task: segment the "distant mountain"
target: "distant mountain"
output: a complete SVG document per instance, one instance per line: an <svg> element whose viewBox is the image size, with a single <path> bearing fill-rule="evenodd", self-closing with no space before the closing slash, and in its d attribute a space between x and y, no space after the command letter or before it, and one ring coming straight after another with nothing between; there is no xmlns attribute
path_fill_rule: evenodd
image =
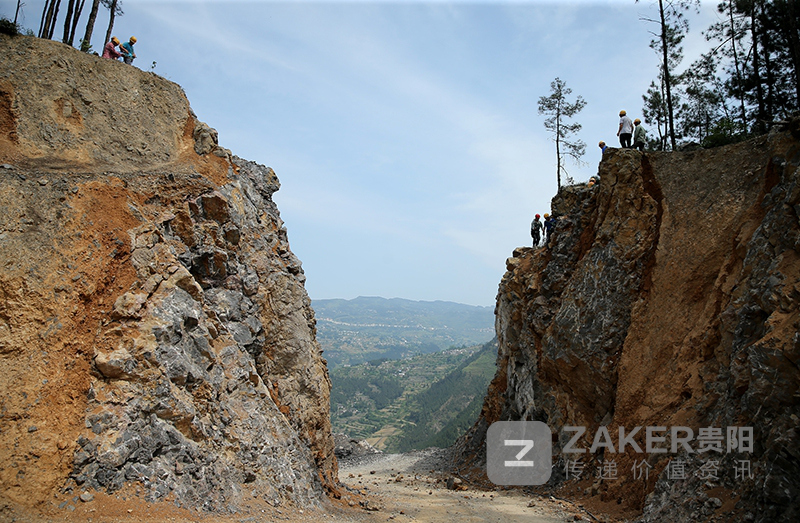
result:
<svg viewBox="0 0 800 523"><path fill-rule="evenodd" d="M351 300L333 299L312 301L317 321L317 337L323 349L330 369L342 365L354 365L379 358L398 359L442 350L453 347L468 346L485 343L494 337L494 307L473 306L444 301L415 301L397 298L389 299L378 297L359 297Z"/></svg>

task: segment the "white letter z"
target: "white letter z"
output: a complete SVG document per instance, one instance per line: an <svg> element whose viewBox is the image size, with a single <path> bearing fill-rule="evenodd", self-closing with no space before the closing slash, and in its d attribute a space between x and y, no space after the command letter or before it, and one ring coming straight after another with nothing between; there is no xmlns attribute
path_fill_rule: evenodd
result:
<svg viewBox="0 0 800 523"><path fill-rule="evenodd" d="M516 461L505 461L505 467L534 467L534 461L520 461L520 459L532 449L534 445L534 440L504 440L505 446L522 446L523 448L515 457Z"/></svg>

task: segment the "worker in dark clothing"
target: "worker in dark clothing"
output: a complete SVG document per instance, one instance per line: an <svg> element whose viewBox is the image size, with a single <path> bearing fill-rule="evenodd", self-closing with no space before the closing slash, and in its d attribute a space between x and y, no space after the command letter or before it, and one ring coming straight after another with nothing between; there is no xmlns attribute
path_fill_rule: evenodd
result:
<svg viewBox="0 0 800 523"><path fill-rule="evenodd" d="M551 214L545 213L544 215L545 221L544 219L545 241L545 245L549 245L550 238L554 224L554 218L549 215Z"/></svg>
<svg viewBox="0 0 800 523"><path fill-rule="evenodd" d="M541 234L543 226L540 220L540 215L536 214L534 219L531 224L531 234L533 241L533 247L535 248L539 246L541 238Z"/></svg>

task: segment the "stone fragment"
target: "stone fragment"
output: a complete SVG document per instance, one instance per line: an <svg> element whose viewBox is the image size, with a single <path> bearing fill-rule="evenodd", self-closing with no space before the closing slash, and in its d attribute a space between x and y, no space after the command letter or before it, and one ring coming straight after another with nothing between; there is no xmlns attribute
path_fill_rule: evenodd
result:
<svg viewBox="0 0 800 523"><path fill-rule="evenodd" d="M130 378L136 366L136 362L125 348L119 348L107 353L98 351L94 358L95 367L105 377L111 379L117 379Z"/></svg>
<svg viewBox="0 0 800 523"><path fill-rule="evenodd" d="M201 201L203 210L207 218L211 219L221 224L223 224L228 221L230 217L229 214L228 203L225 197L220 193L214 190L213 192L201 195L200 199Z"/></svg>
<svg viewBox="0 0 800 523"><path fill-rule="evenodd" d="M141 311L148 298L148 293L142 293L126 292L115 301L112 311L112 319L137 318L141 318Z"/></svg>
<svg viewBox="0 0 800 523"><path fill-rule="evenodd" d="M218 144L218 135L217 131L201 121L196 121L193 133L194 145L194 149L197 154L202 155L208 154L214 150Z"/></svg>

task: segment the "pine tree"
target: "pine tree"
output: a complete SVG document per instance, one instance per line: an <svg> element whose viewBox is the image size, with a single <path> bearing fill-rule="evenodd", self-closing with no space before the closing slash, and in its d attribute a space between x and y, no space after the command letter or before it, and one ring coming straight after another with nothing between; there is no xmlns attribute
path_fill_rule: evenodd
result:
<svg viewBox="0 0 800 523"><path fill-rule="evenodd" d="M664 88L663 75L658 74L658 85L655 80L651 82L646 94L642 96L644 103L642 111L645 123L656 129L657 133L648 138L648 149L663 151L667 149L667 144L669 131L667 117L667 109Z"/></svg>
<svg viewBox="0 0 800 523"><path fill-rule="evenodd" d="M40 24L39 34L38 35L40 38L51 39L53 35L60 5L61 0L46 0L43 8L42 17Z"/></svg>
<svg viewBox="0 0 800 523"><path fill-rule="evenodd" d="M731 63L722 69L730 75L724 86L726 93L738 102L739 131L744 134L749 133L749 120L746 108L745 83L744 75L745 65L750 55L748 51L748 43L745 38L748 32L747 26L748 22L747 17L738 9L736 0L728 0L718 4L718 11L724 18L710 27L705 33L707 40L716 40L721 43L711 51L712 56L719 54L730 59Z"/></svg>
<svg viewBox="0 0 800 523"><path fill-rule="evenodd" d="M674 123L675 108L676 104L673 98L677 77L673 72L682 59L682 49L680 45L688 30L688 22L683 14L693 6L699 7L699 0L658 0L659 19L646 19L644 20L658 24L659 29L657 33L652 33L654 37L650 46L660 54L661 62L660 67L664 88L667 111L668 134L672 150L677 149L677 140Z"/></svg>
<svg viewBox="0 0 800 523"><path fill-rule="evenodd" d="M105 6L109 9L110 15L109 23L104 41L104 44L109 41L110 41L116 16L120 16L124 14L122 10L121 2L118 0L101 0L104 6Z"/></svg>
<svg viewBox="0 0 800 523"><path fill-rule="evenodd" d="M554 135L553 139L556 145L558 190L561 190L561 172L567 173L564 164L563 155L569 155L576 163L580 163L582 157L585 152L585 142L570 137L583 127L578 122L568 123L564 119L572 118L583 109L586 103L579 95L573 103L567 102L567 96L572 92L558 76L551 84L551 95L540 97L538 103L538 114L548 116L544 123L545 128Z"/></svg>
<svg viewBox="0 0 800 523"><path fill-rule="evenodd" d="M765 9L765 29L773 36L768 41L773 45L772 49L776 63L776 78L780 96L776 110L773 116L779 113L783 116L797 110L800 106L800 4L795 0L775 0L766 4Z"/></svg>
<svg viewBox="0 0 800 523"><path fill-rule="evenodd" d="M64 31L62 41L63 42L69 45L73 45L77 24L85 4L85 0L69 0L66 17L64 23Z"/></svg>
<svg viewBox="0 0 800 523"><path fill-rule="evenodd" d="M716 62L712 53L708 53L693 63L691 67L680 77L683 88L684 101L680 106L676 115L680 135L690 139L702 145L706 145L709 137L714 133L719 133L723 130L718 128L718 123L723 121L730 122L730 115L725 99L723 87L716 74ZM733 140L729 129L725 127L724 131L728 134L727 141ZM718 145L723 136L717 136Z"/></svg>
<svg viewBox="0 0 800 523"><path fill-rule="evenodd" d="M100 0L93 0L84 36L81 42L81 51L85 52L89 52L91 48L91 40L98 11L99 10Z"/></svg>

